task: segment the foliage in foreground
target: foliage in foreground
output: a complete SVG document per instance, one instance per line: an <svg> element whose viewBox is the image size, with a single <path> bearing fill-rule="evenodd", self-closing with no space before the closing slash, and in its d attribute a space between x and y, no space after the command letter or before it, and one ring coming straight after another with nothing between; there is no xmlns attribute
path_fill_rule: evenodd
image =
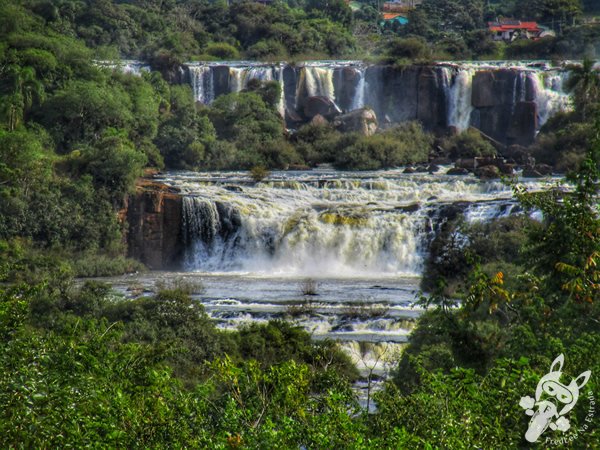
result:
<svg viewBox="0 0 600 450"><path fill-rule="evenodd" d="M522 204L543 210L543 240L536 234L527 235L521 271L512 284L506 283L503 271L490 276L475 263L474 270L467 274L461 308L449 308L449 298L441 291L423 300L434 308L422 316L392 380L376 398L379 411L369 415L359 409L349 383L356 376L347 359L331 344L313 344L307 334L281 321L231 333L219 331L183 288L175 286L149 298L126 302L101 283L88 283L76 290L65 273L58 272L36 285L2 284L0 291L0 442L5 446L189 446L265 448L276 446L318 448L523 447L528 418L518 404L521 397L534 392L537 382L556 356L563 352L568 363L564 377L574 377L586 370L593 371L584 393L597 392L600 360L598 269L600 225L597 203L600 145L596 144L573 179L573 192L550 191L533 195L519 192ZM591 448L598 438L598 419L594 417L588 429L570 447ZM568 417L575 426L583 424L589 412L589 398L583 397ZM1 272L5 278L10 268L3 264Z"/></svg>

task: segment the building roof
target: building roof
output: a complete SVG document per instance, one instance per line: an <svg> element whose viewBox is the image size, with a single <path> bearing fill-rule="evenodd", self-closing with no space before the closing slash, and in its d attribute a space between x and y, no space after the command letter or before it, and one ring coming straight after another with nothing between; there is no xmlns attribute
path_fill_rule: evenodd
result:
<svg viewBox="0 0 600 450"><path fill-rule="evenodd" d="M397 13L384 13L382 14L384 22L385 21L396 21L403 25L407 24L408 23L408 19L403 14Z"/></svg>
<svg viewBox="0 0 600 450"><path fill-rule="evenodd" d="M392 20L400 16L403 16L399 13L383 13L383 19L386 20Z"/></svg>
<svg viewBox="0 0 600 450"><path fill-rule="evenodd" d="M498 22L488 22L488 26L490 30L494 32L500 32L516 30L524 30L534 32L538 32L543 31L536 22L523 22L515 20L502 20Z"/></svg>

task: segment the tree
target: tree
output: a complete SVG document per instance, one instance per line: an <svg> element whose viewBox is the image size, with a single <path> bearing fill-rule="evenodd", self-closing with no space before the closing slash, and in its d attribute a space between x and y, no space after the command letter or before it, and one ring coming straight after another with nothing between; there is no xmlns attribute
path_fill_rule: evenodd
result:
<svg viewBox="0 0 600 450"><path fill-rule="evenodd" d="M12 65L5 72L3 80L0 89L7 94L4 100L4 112L5 118L9 131L13 131L22 123L25 118L27 113L34 103L41 104L45 97L45 93L43 84L37 80L34 69L30 67L23 67Z"/></svg>
<svg viewBox="0 0 600 450"><path fill-rule="evenodd" d="M147 161L145 155L135 149L125 137L116 133L106 133L94 145L85 147L81 152L81 157L78 163L78 170L80 174L90 174L94 182L99 189L106 189L116 204L120 203L122 196L132 189L135 181L141 174L141 170Z"/></svg>
<svg viewBox="0 0 600 450"><path fill-rule="evenodd" d="M554 298L561 298L557 293L564 289L570 293L574 300L583 301L591 301L600 297L600 292L597 288L598 276L596 266L600 258L600 214L597 197L600 190L600 123L596 123L595 136L578 170L567 177L574 188L573 192L566 192L556 189L540 193L530 194L517 187L516 193L519 199L526 207L539 209L544 216L543 227L532 231L528 253L530 266L541 276L554 293Z"/></svg>
<svg viewBox="0 0 600 450"><path fill-rule="evenodd" d="M36 116L39 117L39 121L49 129L55 140L58 151L67 152L73 150L78 142L90 142L98 138L109 128L129 130L134 119L131 109L131 101L129 97L120 86L112 86L105 83L78 80L74 81L51 97L43 106Z"/></svg>
<svg viewBox="0 0 600 450"><path fill-rule="evenodd" d="M586 58L581 65L572 65L569 67L570 71L565 88L574 94L575 107L581 116L582 120L586 121L588 117L598 109L600 101L600 73L594 67L594 61Z"/></svg>

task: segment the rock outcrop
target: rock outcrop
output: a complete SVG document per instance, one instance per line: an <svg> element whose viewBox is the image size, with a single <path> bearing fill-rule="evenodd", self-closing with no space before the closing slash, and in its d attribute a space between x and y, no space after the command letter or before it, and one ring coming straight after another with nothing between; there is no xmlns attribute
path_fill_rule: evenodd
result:
<svg viewBox="0 0 600 450"><path fill-rule="evenodd" d="M182 198L178 192L167 186L147 179L143 179L138 182L135 193L129 196L125 215L128 223L127 241L128 245L128 255L142 262L149 268L154 270L169 269L176 269L183 249L181 236Z"/></svg>
<svg viewBox="0 0 600 450"><path fill-rule="evenodd" d="M345 132L357 132L365 136L371 136L377 131L378 125L377 117L374 111L369 108L360 108L362 109L355 110L343 115L336 117L333 123L334 127L340 131Z"/></svg>
<svg viewBox="0 0 600 450"><path fill-rule="evenodd" d="M304 116L308 119L311 119L316 116L319 115L325 118L330 119L341 113L341 111L337 105L330 99L326 97L320 96L314 96L306 99L303 109Z"/></svg>

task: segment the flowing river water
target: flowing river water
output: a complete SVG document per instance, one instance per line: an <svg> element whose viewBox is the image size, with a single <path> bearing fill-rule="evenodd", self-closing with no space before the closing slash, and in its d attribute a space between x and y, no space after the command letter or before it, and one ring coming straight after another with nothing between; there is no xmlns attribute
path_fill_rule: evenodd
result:
<svg viewBox="0 0 600 450"><path fill-rule="evenodd" d="M194 296L222 328L234 328L246 323L282 318L296 322L317 339L336 339L363 372L384 373L405 344L415 319L423 311L413 305L419 289L420 278L428 248L450 210L457 211L470 223L522 212L512 197L511 187L499 180L481 181L472 176L448 176L445 167L435 174L423 173L406 174L401 170L369 172L341 172L326 168L303 172L274 172L264 181L256 183L244 172L209 173L168 172L156 177L158 181L179 189L183 196L182 229L177 231L185 244L183 259L185 270L178 272L153 272L110 279L115 288L125 293L143 289L152 292L157 282L170 282L179 278L204 285L204 292ZM557 180L520 180L528 189L537 190L556 184Z"/></svg>

